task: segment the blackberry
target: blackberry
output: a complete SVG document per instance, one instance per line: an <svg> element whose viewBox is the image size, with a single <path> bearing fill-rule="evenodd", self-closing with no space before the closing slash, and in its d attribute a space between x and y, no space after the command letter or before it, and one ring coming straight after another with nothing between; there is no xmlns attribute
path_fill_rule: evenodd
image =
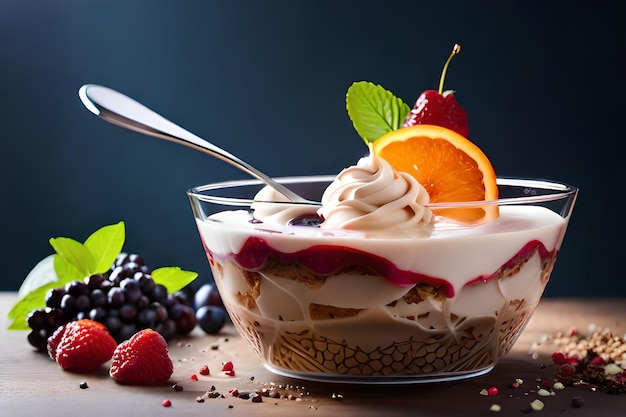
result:
<svg viewBox="0 0 626 417"><path fill-rule="evenodd" d="M90 295L93 308L103 308L107 306L107 295L105 291L109 291L101 288L94 288L96 289L92 290Z"/></svg>
<svg viewBox="0 0 626 417"><path fill-rule="evenodd" d="M35 310L29 313L27 320L27 324L32 330L27 337L27 338L31 345L40 350L45 351L47 348L47 340L57 328L67 322L63 310L59 308L44 307L44 308Z"/></svg>
<svg viewBox="0 0 626 417"><path fill-rule="evenodd" d="M105 277L101 274L92 274L85 279L85 283L86 283L90 291L92 291L100 288L105 279Z"/></svg>
<svg viewBox="0 0 626 417"><path fill-rule="evenodd" d="M142 257L136 254L120 253L107 273L90 275L82 281L73 281L64 286L50 290L46 296L46 308L34 310L28 317L28 325L32 330L28 337L28 341L39 350L47 350L47 340L58 327L74 320L88 318L103 323L118 343L128 339L141 329L151 328L159 332L167 339L191 332L198 322L192 305L193 293L182 291L169 295L165 286L155 283L150 274L151 270L145 263Z"/></svg>
<svg viewBox="0 0 626 417"><path fill-rule="evenodd" d="M57 288L49 290L45 298L45 302L47 307L55 308L60 306L61 301L66 292L64 287L60 287L62 288Z"/></svg>
<svg viewBox="0 0 626 417"><path fill-rule="evenodd" d="M125 295L123 289L119 287L114 286L109 290L107 299L110 307L114 308L118 308L124 304L126 300L125 299Z"/></svg>

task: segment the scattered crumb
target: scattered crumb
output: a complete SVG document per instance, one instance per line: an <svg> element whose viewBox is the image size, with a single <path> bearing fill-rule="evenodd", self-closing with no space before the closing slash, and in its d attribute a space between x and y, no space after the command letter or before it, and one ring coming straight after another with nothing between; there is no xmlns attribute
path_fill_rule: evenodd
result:
<svg viewBox="0 0 626 417"><path fill-rule="evenodd" d="M543 388L537 391L537 394L540 396L547 397L552 395L551 392Z"/></svg>
<svg viewBox="0 0 626 417"><path fill-rule="evenodd" d="M530 405L531 409L535 411L539 411L543 409L544 408L544 404L541 400L537 399L536 399L530 403Z"/></svg>
<svg viewBox="0 0 626 417"><path fill-rule="evenodd" d="M492 404L489 409L489 411L496 412L500 412L502 408L499 404Z"/></svg>

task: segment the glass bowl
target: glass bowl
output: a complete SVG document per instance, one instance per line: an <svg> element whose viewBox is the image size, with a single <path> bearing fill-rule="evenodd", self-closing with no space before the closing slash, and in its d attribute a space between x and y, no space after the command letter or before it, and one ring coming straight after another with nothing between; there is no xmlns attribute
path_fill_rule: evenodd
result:
<svg viewBox="0 0 626 417"><path fill-rule="evenodd" d="M487 373L511 348L525 327L541 297L559 252L578 191L575 187L553 181L507 178L498 178L500 200L488 202L432 204L433 213L470 208L496 214L495 219L470 225L447 221L438 215L436 225L428 237L399 233L389 236L370 236L363 233L322 228L315 220L316 205L287 202L253 202L253 198L264 185L256 180L232 181L210 184L190 189L188 194L199 232L218 289L234 325L268 370L280 375L308 380L356 383L416 383L462 379ZM317 202L334 176L286 177L278 180L307 199ZM280 210L293 208L311 215L299 216L289 225L265 224L254 217L253 204Z"/></svg>

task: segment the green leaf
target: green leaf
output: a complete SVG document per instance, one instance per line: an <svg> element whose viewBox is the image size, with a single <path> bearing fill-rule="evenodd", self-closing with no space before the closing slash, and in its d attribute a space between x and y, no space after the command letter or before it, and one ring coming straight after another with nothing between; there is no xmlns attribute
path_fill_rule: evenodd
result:
<svg viewBox="0 0 626 417"><path fill-rule="evenodd" d="M356 131L359 135L366 143L373 142L380 137L389 132L401 128L403 122L410 111L410 107L400 99L384 88L370 82L363 81L353 83L348 90L346 97L346 107L350 118Z"/></svg>
<svg viewBox="0 0 626 417"><path fill-rule="evenodd" d="M91 253L95 261L95 268L89 273L104 273L109 269L122 249L125 241L125 226L123 221L116 224L105 226L97 230L88 237L84 245Z"/></svg>
<svg viewBox="0 0 626 417"><path fill-rule="evenodd" d="M51 238L49 242L58 254L67 260L71 264L81 273L83 278L86 276L91 274L95 269L95 261L93 256L89 250L82 244L74 239L63 237L59 237L57 238ZM60 279L62 278L55 266L55 270Z"/></svg>
<svg viewBox="0 0 626 417"><path fill-rule="evenodd" d="M18 300L32 291L45 284L58 280L54 266L54 258L58 255L52 254L47 256L38 263L32 269L22 283L17 293Z"/></svg>
<svg viewBox="0 0 626 417"><path fill-rule="evenodd" d="M85 274L77 269L76 267L65 258L58 254L54 254L54 269L58 279L56 282L57 286L60 286L72 281L82 280L89 274Z"/></svg>
<svg viewBox="0 0 626 417"><path fill-rule="evenodd" d="M58 282L54 281L44 285L30 292L16 303L8 313L8 317L14 321L9 325L8 329L13 330L28 330L27 317L32 310L45 307L45 298L46 294L50 289L58 287Z"/></svg>
<svg viewBox="0 0 626 417"><path fill-rule="evenodd" d="M199 275L195 272L185 271L178 267L162 267L152 271L151 275L155 283L163 285L166 287L169 293L173 293L183 288L194 280Z"/></svg>

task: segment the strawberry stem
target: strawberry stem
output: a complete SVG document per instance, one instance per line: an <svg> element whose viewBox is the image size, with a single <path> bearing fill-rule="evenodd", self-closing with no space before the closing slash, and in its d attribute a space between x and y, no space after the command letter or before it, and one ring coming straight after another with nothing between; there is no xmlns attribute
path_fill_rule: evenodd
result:
<svg viewBox="0 0 626 417"><path fill-rule="evenodd" d="M451 60L455 55L459 54L461 50L461 46L459 44L455 44L451 53L444 65L441 76L439 86L438 93L442 95L443 91L444 82L448 66Z"/></svg>

